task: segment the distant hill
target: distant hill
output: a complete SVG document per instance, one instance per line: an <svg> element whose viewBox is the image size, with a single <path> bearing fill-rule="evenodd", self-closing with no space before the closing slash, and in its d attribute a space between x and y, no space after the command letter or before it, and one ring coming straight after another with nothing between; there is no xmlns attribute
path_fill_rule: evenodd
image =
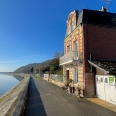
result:
<svg viewBox="0 0 116 116"><path fill-rule="evenodd" d="M14 73L30 73L31 68L33 67L35 70L37 67L41 67L42 68L48 66L51 60L48 60L41 63L35 63L29 64L25 66L21 66L21 67L14 71Z"/></svg>

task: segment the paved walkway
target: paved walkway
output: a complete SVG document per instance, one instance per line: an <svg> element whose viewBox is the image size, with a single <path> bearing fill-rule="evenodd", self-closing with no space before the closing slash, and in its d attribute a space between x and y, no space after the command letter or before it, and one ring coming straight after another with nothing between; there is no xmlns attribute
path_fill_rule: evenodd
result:
<svg viewBox="0 0 116 116"><path fill-rule="evenodd" d="M100 106L91 102L87 100L82 98L82 99L77 98L77 97L70 94L69 94L63 90L59 87L40 78L38 78L32 77L30 82L29 89L28 97L26 107L24 114L24 116L116 116L116 113Z"/></svg>
<svg viewBox="0 0 116 116"><path fill-rule="evenodd" d="M99 105L112 111L116 113L116 105L110 103L105 101L98 98L85 98L88 100L94 103Z"/></svg>

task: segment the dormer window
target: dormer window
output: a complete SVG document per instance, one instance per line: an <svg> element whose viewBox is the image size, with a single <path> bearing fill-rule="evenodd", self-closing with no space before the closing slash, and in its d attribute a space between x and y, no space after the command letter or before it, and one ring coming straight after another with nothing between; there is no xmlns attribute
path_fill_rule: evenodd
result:
<svg viewBox="0 0 116 116"><path fill-rule="evenodd" d="M76 23L77 19L78 11L75 10L69 14L67 22L66 21L67 24L66 37L76 28Z"/></svg>
<svg viewBox="0 0 116 116"><path fill-rule="evenodd" d="M68 28L67 32L68 30L68 36L74 29L74 27L72 22L72 20L70 24L69 22Z"/></svg>
<svg viewBox="0 0 116 116"><path fill-rule="evenodd" d="M77 26L74 26L73 21L71 21L70 26L70 32L72 32L75 28Z"/></svg>
<svg viewBox="0 0 116 116"><path fill-rule="evenodd" d="M73 30L73 26L71 21L70 26L70 34Z"/></svg>

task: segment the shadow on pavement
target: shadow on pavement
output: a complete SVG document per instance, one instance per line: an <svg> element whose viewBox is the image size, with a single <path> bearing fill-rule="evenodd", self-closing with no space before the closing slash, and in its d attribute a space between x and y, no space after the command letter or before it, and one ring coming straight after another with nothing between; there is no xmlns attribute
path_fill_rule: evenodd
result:
<svg viewBox="0 0 116 116"><path fill-rule="evenodd" d="M41 97L35 85L33 78L31 76L28 90L28 98L26 104L25 111L24 112L24 116L47 116L47 115L44 108L43 103L41 99Z"/></svg>

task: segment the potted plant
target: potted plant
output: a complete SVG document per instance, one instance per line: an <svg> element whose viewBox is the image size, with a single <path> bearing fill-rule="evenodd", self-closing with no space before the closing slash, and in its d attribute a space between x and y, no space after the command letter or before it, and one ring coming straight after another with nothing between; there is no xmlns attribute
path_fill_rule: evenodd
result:
<svg viewBox="0 0 116 116"><path fill-rule="evenodd" d="M78 85L76 88L76 93L79 98L83 98L84 97L83 94L83 87Z"/></svg>
<svg viewBox="0 0 116 116"><path fill-rule="evenodd" d="M72 81L74 81L72 79L68 79L68 85L69 83L68 87L68 91L69 93L73 93Z"/></svg>
<svg viewBox="0 0 116 116"><path fill-rule="evenodd" d="M64 84L65 84L65 90L67 90L69 85L69 83L67 79Z"/></svg>

